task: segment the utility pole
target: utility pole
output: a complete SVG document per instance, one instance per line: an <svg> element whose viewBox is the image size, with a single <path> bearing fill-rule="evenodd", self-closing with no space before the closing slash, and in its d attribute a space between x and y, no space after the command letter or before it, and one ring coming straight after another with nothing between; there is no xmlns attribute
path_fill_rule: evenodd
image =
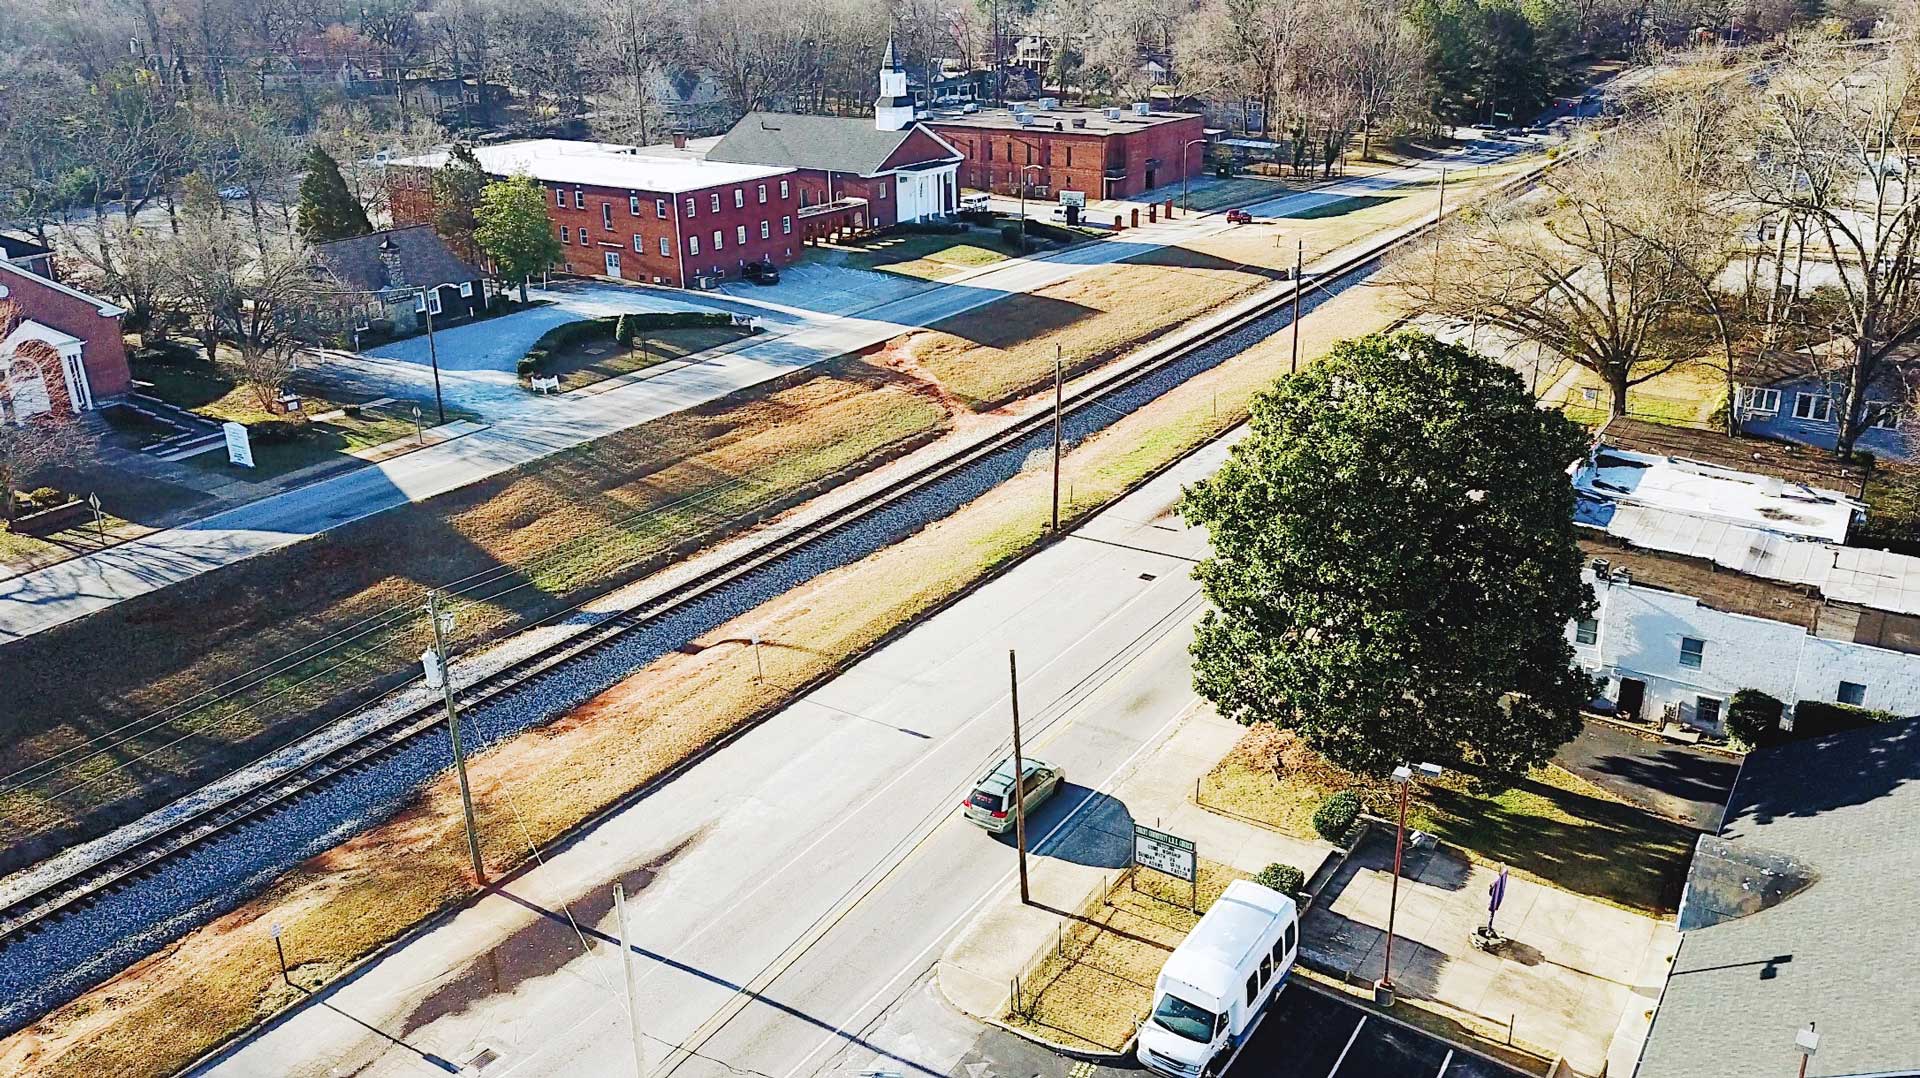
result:
<svg viewBox="0 0 1920 1078"><path fill-rule="evenodd" d="M1014 777L1010 793L1014 803L1015 829L1021 904L1030 904L1030 891L1026 857L1027 853L1024 805L1025 796L1024 769L1018 698L1018 683L1015 651L1009 649L1010 696L1012 708Z"/></svg>
<svg viewBox="0 0 1920 1078"><path fill-rule="evenodd" d="M1298 366L1301 302L1304 248L1304 241L1297 239L1296 264L1294 271L1294 289L1292 301L1290 374L1297 374Z"/></svg>
<svg viewBox="0 0 1920 1078"><path fill-rule="evenodd" d="M1056 343L1053 428L1052 533L1057 537L1060 531L1060 480L1062 445L1062 376L1063 366L1061 345Z"/></svg>
<svg viewBox="0 0 1920 1078"><path fill-rule="evenodd" d="M433 637L432 655L436 661L428 666L430 685L436 672L443 694L453 755L462 799L467 841L475 880L482 887L488 883L481 854L458 716L455 704L445 639L446 624L442 619L438 591L430 590L428 594L428 611Z"/></svg>
<svg viewBox="0 0 1920 1078"><path fill-rule="evenodd" d="M420 291L421 308L425 316L426 333L433 376L439 425L447 423L441 386L440 371L437 360L437 350L430 299L427 290Z"/></svg>
<svg viewBox="0 0 1920 1078"><path fill-rule="evenodd" d="M623 883L615 882L613 890L615 907L619 930L620 957L625 981L631 1038L636 1068L636 1078L645 1078L647 1072L645 1064L643 1037L640 1026L637 980L633 965Z"/></svg>

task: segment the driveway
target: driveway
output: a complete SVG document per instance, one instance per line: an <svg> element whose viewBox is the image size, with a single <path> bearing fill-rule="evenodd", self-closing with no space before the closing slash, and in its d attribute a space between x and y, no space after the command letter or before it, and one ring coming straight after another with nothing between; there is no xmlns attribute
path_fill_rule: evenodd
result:
<svg viewBox="0 0 1920 1078"><path fill-rule="evenodd" d="M1738 760L1721 753L1652 739L1609 723L1589 721L1576 739L1561 747L1553 762L1627 801L1685 825L1711 833L1719 830L1728 797L1739 770Z"/></svg>

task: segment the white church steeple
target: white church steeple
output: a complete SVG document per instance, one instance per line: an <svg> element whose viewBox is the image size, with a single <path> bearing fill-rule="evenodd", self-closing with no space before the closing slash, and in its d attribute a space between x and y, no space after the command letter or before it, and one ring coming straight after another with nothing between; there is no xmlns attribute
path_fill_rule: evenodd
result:
<svg viewBox="0 0 1920 1078"><path fill-rule="evenodd" d="M879 95L875 104L875 125L877 130L888 131L904 130L914 122L914 104L907 87L907 77L896 61L893 38L891 32L879 72Z"/></svg>

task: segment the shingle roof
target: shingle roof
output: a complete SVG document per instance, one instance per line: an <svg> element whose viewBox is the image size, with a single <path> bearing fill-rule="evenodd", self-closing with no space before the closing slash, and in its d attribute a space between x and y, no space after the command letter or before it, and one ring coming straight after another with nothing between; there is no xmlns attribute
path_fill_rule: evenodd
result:
<svg viewBox="0 0 1920 1078"><path fill-rule="evenodd" d="M1706 925L1686 931L1644 1052L1637 1078L1703 1078L1792 1073L1794 1033L1817 1021L1821 1045L1807 1067L1809 1078L1847 1075L1920 1073L1920 1037L1914 1036L1912 978L1920 962L1920 938L1908 928L1920 899L1920 720L1908 720L1750 753L1732 793L1720 840L1704 839L1683 903L1682 922Z"/></svg>
<svg viewBox="0 0 1920 1078"><path fill-rule="evenodd" d="M459 259L427 224L316 244L313 249L316 262L344 288L371 292L400 287L430 287L479 280L483 272ZM397 254L402 280L394 280L382 255L385 249Z"/></svg>
<svg viewBox="0 0 1920 1078"><path fill-rule="evenodd" d="M49 248L32 240L0 232L0 258L12 259L44 256L52 253Z"/></svg>
<svg viewBox="0 0 1920 1078"><path fill-rule="evenodd" d="M897 131L876 130L872 118L753 112L745 115L707 155L707 161L784 166L870 175L879 172L889 157L914 132L916 124Z"/></svg>

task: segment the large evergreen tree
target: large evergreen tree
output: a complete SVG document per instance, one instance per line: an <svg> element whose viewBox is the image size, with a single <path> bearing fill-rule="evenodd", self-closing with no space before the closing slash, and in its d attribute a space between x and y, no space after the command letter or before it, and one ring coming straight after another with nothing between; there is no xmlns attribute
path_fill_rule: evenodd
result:
<svg viewBox="0 0 1920 1078"><path fill-rule="evenodd" d="M1578 708L1590 698L1591 683L1575 666L1565 626L1592 609L1572 522L1574 499L1564 468L1584 450L1583 433L1558 412L1539 409L1516 374L1472 352L1419 333L1342 341L1324 361L1269 390L1252 406L1250 433L1216 474L1186 492L1181 511L1211 530L1213 553L1195 571L1212 605L1194 642L1196 686L1224 714L1244 723L1268 721L1293 730L1341 766L1378 775L1407 760L1461 761L1511 775L1543 762L1578 730Z"/></svg>
<svg viewBox="0 0 1920 1078"><path fill-rule="evenodd" d="M350 191L335 159L317 144L310 149L306 162L306 174L299 188L298 225L301 235L310 242L317 243L370 233L372 228L365 209Z"/></svg>
<svg viewBox="0 0 1920 1078"><path fill-rule="evenodd" d="M545 196L540 185L527 175L517 175L507 180L488 184L483 191L477 211L476 240L501 279L519 281L521 301L527 302L528 278L548 269L562 258L562 247L547 216Z"/></svg>

